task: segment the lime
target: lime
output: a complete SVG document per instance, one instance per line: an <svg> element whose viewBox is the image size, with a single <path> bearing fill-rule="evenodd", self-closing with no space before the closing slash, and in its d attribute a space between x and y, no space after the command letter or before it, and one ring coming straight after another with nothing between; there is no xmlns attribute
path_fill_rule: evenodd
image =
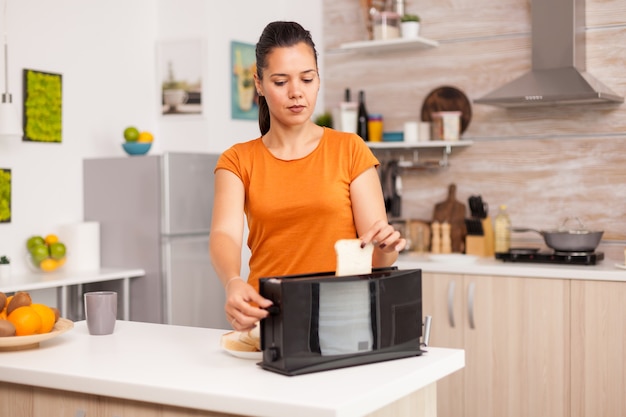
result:
<svg viewBox="0 0 626 417"><path fill-rule="evenodd" d="M27 241L26 245L28 250L30 251L32 246L40 245L44 245L45 241L43 237L39 236L31 236Z"/></svg>
<svg viewBox="0 0 626 417"><path fill-rule="evenodd" d="M140 133L138 129L136 127L130 126L131 127L127 127L124 131L124 137L126 141L131 142L135 142L138 140Z"/></svg>
<svg viewBox="0 0 626 417"><path fill-rule="evenodd" d="M60 242L50 243L49 248L50 256L54 259L58 260L63 258L65 256L66 252L66 248L64 244Z"/></svg>
<svg viewBox="0 0 626 417"><path fill-rule="evenodd" d="M32 258L35 263L39 263L45 259L49 257L49 253L48 246L44 244L38 244L30 248L30 253Z"/></svg>

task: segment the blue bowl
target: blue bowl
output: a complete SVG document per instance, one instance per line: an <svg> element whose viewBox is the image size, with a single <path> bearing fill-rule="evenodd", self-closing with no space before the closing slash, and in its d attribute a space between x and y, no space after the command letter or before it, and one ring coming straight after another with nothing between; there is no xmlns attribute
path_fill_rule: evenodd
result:
<svg viewBox="0 0 626 417"><path fill-rule="evenodd" d="M403 132L399 131L401 132L384 132L383 135L383 141L386 142L399 142L403 141Z"/></svg>
<svg viewBox="0 0 626 417"><path fill-rule="evenodd" d="M130 155L143 155L147 153L151 147L152 143L150 142L124 142L122 145L124 150Z"/></svg>

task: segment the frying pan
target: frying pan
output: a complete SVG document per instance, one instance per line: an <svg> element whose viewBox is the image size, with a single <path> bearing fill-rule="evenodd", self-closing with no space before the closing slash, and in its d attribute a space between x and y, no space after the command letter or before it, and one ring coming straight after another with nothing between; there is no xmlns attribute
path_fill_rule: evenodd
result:
<svg viewBox="0 0 626 417"><path fill-rule="evenodd" d="M567 229L565 224L572 219L569 218L564 221L562 226L555 230L542 231L529 228L512 228L512 232L525 232L530 231L538 233L542 235L547 246L557 251L568 252L591 252L595 250L599 244L603 235L603 231L592 231L585 229L582 223L578 218L575 218L581 226L580 229Z"/></svg>

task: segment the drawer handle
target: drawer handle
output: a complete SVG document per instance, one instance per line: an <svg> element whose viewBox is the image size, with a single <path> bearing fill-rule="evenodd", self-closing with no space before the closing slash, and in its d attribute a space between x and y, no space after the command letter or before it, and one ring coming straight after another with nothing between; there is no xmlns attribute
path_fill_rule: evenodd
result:
<svg viewBox="0 0 626 417"><path fill-rule="evenodd" d="M448 309L449 323L452 328L456 327L455 326L454 311L454 299L455 285L455 281L450 281L449 285L448 294Z"/></svg>
<svg viewBox="0 0 626 417"><path fill-rule="evenodd" d="M468 317L469 325L471 329L475 329L474 309L475 287L475 283L473 282L469 284L468 291Z"/></svg>

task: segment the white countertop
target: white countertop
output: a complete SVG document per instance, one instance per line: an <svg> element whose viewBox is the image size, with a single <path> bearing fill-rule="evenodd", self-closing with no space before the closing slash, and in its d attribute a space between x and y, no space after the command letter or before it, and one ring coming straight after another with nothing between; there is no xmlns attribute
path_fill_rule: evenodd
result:
<svg viewBox="0 0 626 417"><path fill-rule="evenodd" d="M108 281L127 278L138 277L145 275L145 271L142 269L103 268L93 271L77 271L75 272L62 270L53 272L35 272L12 275L8 282L4 282L0 283L0 291L7 293L19 291L30 291L97 282Z"/></svg>
<svg viewBox="0 0 626 417"><path fill-rule="evenodd" d="M118 321L113 336L89 336L84 320L76 323L73 329L53 339L42 342L39 348L13 352L0 352L0 380L15 383L206 410L254 416L281 417L353 417L362 416L420 389L464 367L464 350L427 347L428 352L421 356L290 377L263 370L252 360L235 358L220 348L219 339L225 330Z"/></svg>
<svg viewBox="0 0 626 417"><path fill-rule="evenodd" d="M475 262L465 262L452 259L448 262L430 260L428 254L402 253L395 265L400 269L420 269L424 272L476 275L547 278L617 281L626 281L626 270L618 268L615 264L624 260L618 260L604 259L596 265L574 265L535 263L512 262L506 262L490 257L478 257Z"/></svg>

